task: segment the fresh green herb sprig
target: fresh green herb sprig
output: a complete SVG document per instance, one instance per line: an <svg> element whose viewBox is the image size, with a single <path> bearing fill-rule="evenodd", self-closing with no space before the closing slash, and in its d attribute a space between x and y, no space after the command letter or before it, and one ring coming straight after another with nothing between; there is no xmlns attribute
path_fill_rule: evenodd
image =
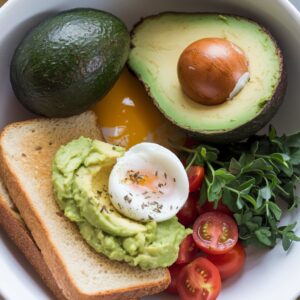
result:
<svg viewBox="0 0 300 300"><path fill-rule="evenodd" d="M256 135L243 142L215 147L201 144L193 149L179 147L187 156L187 169L193 165L204 165L206 172L204 183L201 189L200 201L202 205L206 201L214 202L216 208L221 198L223 202L234 214L235 219L239 227L239 237L246 245L254 244L272 247L281 239L283 247L286 251L294 241L300 241L294 230L296 223L280 226L279 225L283 212L279 204L282 199L287 205L287 209L291 211L299 204L299 197L295 194L296 185L300 179L300 133L278 137L274 128L270 127L268 135L260 136Z"/></svg>

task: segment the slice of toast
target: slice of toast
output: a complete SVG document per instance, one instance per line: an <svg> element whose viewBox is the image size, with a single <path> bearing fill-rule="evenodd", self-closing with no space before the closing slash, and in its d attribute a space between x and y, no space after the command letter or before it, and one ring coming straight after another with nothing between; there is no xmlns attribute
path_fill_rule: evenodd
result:
<svg viewBox="0 0 300 300"><path fill-rule="evenodd" d="M101 139L100 132L97 126L95 115L90 111L77 116L64 119L37 119L8 125L3 131L0 137L0 172L6 186L14 202L31 233L41 253L57 284L67 299L98 299L121 300L157 293L165 289L170 279L167 269L157 269L149 271L143 271L139 268L131 267L125 263L121 263L110 260L100 254L94 252L87 244L80 235L77 227L63 216L57 205L52 193L51 170L52 160L57 150L61 145L81 136Z"/></svg>
<svg viewBox="0 0 300 300"><path fill-rule="evenodd" d="M0 225L6 232L9 237L15 244L25 256L48 287L53 293L56 299L61 300L66 300L61 290L58 286L49 269L45 262L41 252L34 241L32 236L30 232L26 226L10 197L0 177ZM137 297L131 300L139 300Z"/></svg>
<svg viewBox="0 0 300 300"><path fill-rule="evenodd" d="M9 237L23 253L27 259L35 269L39 275L45 283L51 290L57 299L66 299L57 284L44 260L42 255L39 249L35 243L30 233L25 224L21 218L9 196L7 191L2 182L2 179L0 179L0 225L6 232Z"/></svg>

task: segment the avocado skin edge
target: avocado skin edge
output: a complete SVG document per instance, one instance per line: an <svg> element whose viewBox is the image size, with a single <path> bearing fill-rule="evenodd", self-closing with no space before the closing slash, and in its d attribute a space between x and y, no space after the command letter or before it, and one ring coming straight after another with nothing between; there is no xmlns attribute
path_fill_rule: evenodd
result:
<svg viewBox="0 0 300 300"><path fill-rule="evenodd" d="M89 109L91 105L105 96L119 77L128 57L130 45L130 36L124 23L117 17L107 12L90 8L76 8L69 10L62 11L43 20L27 32L16 48L10 64L10 79L12 88L17 98L24 107L37 114L49 117L66 117L77 114ZM68 37L69 31L62 31L70 24L76 25L81 23L84 27L79 29L79 38ZM58 34L57 41L53 42L56 37ZM93 32L97 25L98 30ZM88 36L84 40L83 35Z"/></svg>
<svg viewBox="0 0 300 300"><path fill-rule="evenodd" d="M281 79L277 87L275 92L272 97L267 103L264 107L260 114L253 119L243 125L238 127L233 130L222 133L208 134L197 133L193 132L188 132L193 136L197 137L199 139L212 143L224 144L233 142L245 139L259 131L261 129L271 120L278 110L283 102L286 91L287 85L287 75L284 69L281 73Z"/></svg>
<svg viewBox="0 0 300 300"><path fill-rule="evenodd" d="M228 16L245 19L251 22L258 24L264 32L268 34L273 41L276 47L278 55L278 59L280 59L281 63L280 80L273 94L272 98L268 100L262 111L253 119L244 124L229 131L214 133L202 133L194 130L192 128L188 129L178 126L187 132L187 134L199 140L206 142L218 144L226 144L238 141L243 140L254 134L261 129L271 120L278 110L283 102L287 87L288 82L286 69L282 51L277 41L268 29L256 21L250 18L228 13L224 14ZM143 22L148 19L154 18L161 15L168 14L185 14L189 15L202 14L222 15L224 13L214 12L194 12L196 13L168 11L156 14L140 19L133 27L130 33L131 37L131 41L137 27ZM176 121L167 116L160 107L155 99L152 95L150 89L127 63L129 69L138 79L144 86L148 94L151 98L156 106L165 117L177 126ZM131 42L131 49L135 47Z"/></svg>

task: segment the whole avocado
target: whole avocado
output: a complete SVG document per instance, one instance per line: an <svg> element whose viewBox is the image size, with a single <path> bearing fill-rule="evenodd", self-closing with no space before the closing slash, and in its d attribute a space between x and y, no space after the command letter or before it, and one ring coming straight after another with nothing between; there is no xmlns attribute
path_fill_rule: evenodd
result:
<svg viewBox="0 0 300 300"><path fill-rule="evenodd" d="M86 8L79 8L62 12L57 15L47 19L31 30L18 46L12 58L10 74L12 87L18 100L26 107L35 113L49 117L66 117L83 112L108 92L117 79L127 60L130 46L130 36L124 23L112 14L94 9Z"/></svg>

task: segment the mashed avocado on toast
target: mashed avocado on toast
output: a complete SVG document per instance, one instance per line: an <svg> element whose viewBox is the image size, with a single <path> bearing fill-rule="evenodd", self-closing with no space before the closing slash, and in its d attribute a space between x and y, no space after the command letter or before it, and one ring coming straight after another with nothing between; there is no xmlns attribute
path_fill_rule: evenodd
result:
<svg viewBox="0 0 300 300"><path fill-rule="evenodd" d="M177 258L180 243L190 232L174 218L158 223L153 221L142 223L130 220L119 213L111 204L108 189L109 174L117 159L123 155L125 151L123 148L115 146L96 140L81 137L60 148L56 154L53 163L52 179L57 202L67 218L76 223L84 239L98 252L113 260L124 261L134 266L139 266L143 269L151 269L159 267L165 267L171 265Z"/></svg>

